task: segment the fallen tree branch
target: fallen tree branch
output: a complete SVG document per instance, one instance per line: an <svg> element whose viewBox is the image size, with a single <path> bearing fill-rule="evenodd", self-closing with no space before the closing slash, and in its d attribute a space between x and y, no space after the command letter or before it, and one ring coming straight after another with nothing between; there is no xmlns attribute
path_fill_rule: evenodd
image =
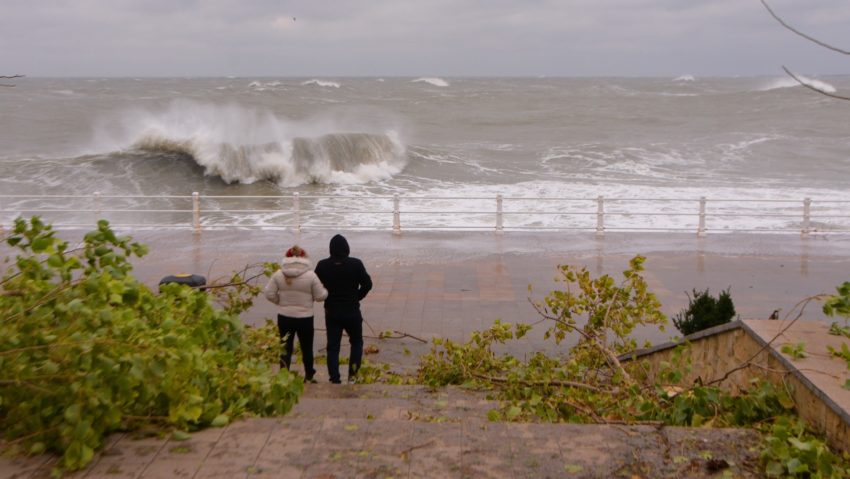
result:
<svg viewBox="0 0 850 479"><path fill-rule="evenodd" d="M611 391L606 390L587 384L578 382L557 380L553 380L534 382L518 379L513 381L514 382L528 387L539 386L555 386L568 387L587 390L599 393L613 393L617 390ZM494 376L490 376L469 371L468 374L476 378L492 382L504 384L511 382L512 380L506 378Z"/></svg>

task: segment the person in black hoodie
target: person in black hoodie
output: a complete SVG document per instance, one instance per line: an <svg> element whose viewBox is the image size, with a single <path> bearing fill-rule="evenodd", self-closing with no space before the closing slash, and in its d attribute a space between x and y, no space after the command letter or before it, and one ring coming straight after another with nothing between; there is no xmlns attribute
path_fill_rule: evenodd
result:
<svg viewBox="0 0 850 479"><path fill-rule="evenodd" d="M330 257L323 259L316 265L315 272L327 290L328 295L324 303L327 334L327 365L331 383L340 383L339 356L342 334L344 330L348 336L351 347L348 371L348 380L352 381L360 367L363 348L362 325L363 320L360 309L360 301L364 299L372 287L372 281L361 260L349 256L350 248L346 239L337 233L330 241Z"/></svg>

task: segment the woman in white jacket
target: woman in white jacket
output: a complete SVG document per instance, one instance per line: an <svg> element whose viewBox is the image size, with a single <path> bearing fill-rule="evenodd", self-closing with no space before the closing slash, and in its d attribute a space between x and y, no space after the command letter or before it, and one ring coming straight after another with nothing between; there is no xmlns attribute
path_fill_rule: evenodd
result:
<svg viewBox="0 0 850 479"><path fill-rule="evenodd" d="M289 369L293 350L294 336L298 336L304 367L305 380L314 382L313 353L314 320L313 303L323 301L327 296L328 292L314 272L306 251L296 245L287 250L280 269L274 273L264 290L265 298L279 306L278 326L283 348L280 360L281 368Z"/></svg>

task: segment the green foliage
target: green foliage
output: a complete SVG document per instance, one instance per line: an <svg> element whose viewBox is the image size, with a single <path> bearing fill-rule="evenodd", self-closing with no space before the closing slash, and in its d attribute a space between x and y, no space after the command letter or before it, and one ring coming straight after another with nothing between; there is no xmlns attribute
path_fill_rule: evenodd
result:
<svg viewBox="0 0 850 479"><path fill-rule="evenodd" d="M846 343L842 343L840 351L832 346L826 346L831 356L836 358L845 360L849 370L850 368L850 349Z"/></svg>
<svg viewBox="0 0 850 479"><path fill-rule="evenodd" d="M721 292L718 298L713 297L707 289L701 292L693 289L693 298L688 294L689 306L674 316L672 320L677 329L685 336L716 326L730 322L735 315L735 309L728 289Z"/></svg>
<svg viewBox="0 0 850 479"><path fill-rule="evenodd" d="M847 458L839 456L832 452L823 441L815 437L807 430L804 422L797 417L781 416L773 422L766 433L762 458L765 464L765 471L768 477L843 478L850 476L850 469Z"/></svg>
<svg viewBox="0 0 850 479"><path fill-rule="evenodd" d="M762 461L767 474L787 477L838 478L850 475L850 460L833 453L794 416L795 405L788 391L765 381L753 380L747 388L733 394L715 385L686 381L691 367L687 344L677 347L655 375L647 374L648 368L637 359L620 364L619 358L635 350L636 344L629 336L636 326L664 323L657 299L649 292L641 275L643 259L636 256L619 286L608 275L593 280L586 271L564 266L559 268L567 285L564 291L552 291L537 311L552 323L545 336L559 344L573 334L579 335L576 344L562 355L552 356L537 352L524 360L494 353L493 346L522 338L531 328L526 325L513 326L497 320L489 330L474 333L464 345L445 339L434 339L431 352L420 358L419 382L433 387L452 384L489 390L501 403L500 408L488 412L488 420L495 421L540 420L550 422L609 423L645 423L695 427L751 427L763 433ZM725 313L730 317L735 314L730 299Z"/></svg>
<svg viewBox="0 0 850 479"><path fill-rule="evenodd" d="M651 293L645 280L640 274L644 269L645 256L635 256L630 262L630 268L623 272L624 279L619 285L607 274L594 279L586 268L578 269L569 265L559 266L560 276L556 279L567 286L563 289L550 292L539 309L546 318L552 320L553 324L546 334L547 338L552 336L558 344L567 336L575 332L580 334L579 345L575 353L588 349L595 350L599 346L608 347L609 343L619 353L625 353L636 349L637 345L630 335L637 326L656 325L663 329L666 319L660 310L661 305L655 295ZM579 321L585 323L579 328Z"/></svg>
<svg viewBox="0 0 850 479"><path fill-rule="evenodd" d="M391 365L384 363L371 363L365 356L362 361L361 366L357 373L356 380L357 384L389 384L393 385L416 384L416 378L408 375L403 374L393 371Z"/></svg>
<svg viewBox="0 0 850 479"><path fill-rule="evenodd" d="M830 334L850 338L850 326L846 323L850 317L850 282L845 282L837 288L837 294L827 298L823 307L824 313L829 316L841 316L845 318L845 324L842 326L835 322L832 323L829 331ZM831 356L844 360L850 370L850 349L846 343L842 343L840 350L828 345L828 350ZM850 378L841 386L845 389L850 390Z"/></svg>
<svg viewBox="0 0 850 479"><path fill-rule="evenodd" d="M837 294L830 297L824 302L823 311L827 316L839 316L845 318L845 326L847 325L846 322L850 317L850 282L844 282L843 284L836 288Z"/></svg>
<svg viewBox="0 0 850 479"><path fill-rule="evenodd" d="M452 384L457 385L476 380L473 373L480 375L504 371L512 365L518 364L517 360L510 356L498 356L491 350L493 343L503 344L508 340L522 338L531 327L526 325L513 325L496 320L489 330L481 332L473 332L469 341L463 345L441 338L434 338L431 352L421 357L418 373L419 380L424 384L433 387Z"/></svg>
<svg viewBox="0 0 850 479"><path fill-rule="evenodd" d="M843 336L850 339L850 326L840 326L837 322L833 322L830 327L829 334L839 336Z"/></svg>
<svg viewBox="0 0 850 479"><path fill-rule="evenodd" d="M649 325L663 326L666 321L656 297L650 292L642 275L644 257L637 256L630 263L630 268L623 273L624 279L618 284L608 275L593 279L587 270L564 266L559 266L560 280L566 284L565 290L550 292L537 310L552 324L544 335L559 344L572 334L579 337L565 358L554 358L538 352L524 361L508 355L496 355L492 349L493 345L521 338L532 328L527 325L512 325L497 320L488 331L474 332L468 343L460 344L444 339L435 339L430 353L420 358L419 381L431 386L459 384L497 389L505 404L505 411L492 413L494 417L513 420L535 417L549 421L567 421L584 422L604 418L613 420L634 419L642 414L638 408L646 401L644 392L618 360L618 355L634 351L638 345L630 336L635 327Z"/></svg>
<svg viewBox="0 0 850 479"><path fill-rule="evenodd" d="M790 356L795 360L800 359L806 358L808 355L805 348L806 346L804 342L799 342L795 344L785 344L780 348L781 352Z"/></svg>
<svg viewBox="0 0 850 479"><path fill-rule="evenodd" d="M244 414L283 414L292 408L304 386L298 377L271 369L270 350L253 346L252 341L268 341L268 330L245 331L234 312L246 307L246 298L240 296L220 310L213 307L208 293L177 284L164 285L158 295L131 276L130 256L144 256L146 248L127 237L115 235L106 221L99 221L97 229L85 235L82 248L70 252L67 243L56 237L52 228L35 217L28 221L19 218L7 243L20 251L2 278L0 302L0 430L14 448L33 453L52 451L61 455L60 467L71 470L86 466L109 432L136 428L151 423L175 430L175 434L208 426L222 426Z"/></svg>

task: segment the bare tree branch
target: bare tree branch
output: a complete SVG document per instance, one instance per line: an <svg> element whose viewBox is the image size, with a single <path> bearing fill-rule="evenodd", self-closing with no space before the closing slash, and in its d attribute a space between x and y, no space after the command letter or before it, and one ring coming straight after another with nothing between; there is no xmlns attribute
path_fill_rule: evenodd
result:
<svg viewBox="0 0 850 479"><path fill-rule="evenodd" d="M841 100L850 101L850 97L839 95L832 93L826 91L816 87L800 78L789 70L787 67L783 66L783 69L787 74L801 85L809 89L825 96Z"/></svg>
<svg viewBox="0 0 850 479"><path fill-rule="evenodd" d="M794 33L822 47L846 55L850 55L850 51L839 48L824 42L802 32L793 27L786 22L773 11L766 0L760 0L762 4L774 19L778 21L782 26ZM787 74L801 85L811 90L828 97L846 101L850 101L850 97L835 94L816 87L809 82L803 80L793 73L783 65L783 69Z"/></svg>
<svg viewBox="0 0 850 479"><path fill-rule="evenodd" d="M782 26L796 34L818 45L823 47L845 55L850 55L850 51L844 50L821 41L794 28L787 23L773 11L766 1L767 0L761 0L762 4L767 10Z"/></svg>

